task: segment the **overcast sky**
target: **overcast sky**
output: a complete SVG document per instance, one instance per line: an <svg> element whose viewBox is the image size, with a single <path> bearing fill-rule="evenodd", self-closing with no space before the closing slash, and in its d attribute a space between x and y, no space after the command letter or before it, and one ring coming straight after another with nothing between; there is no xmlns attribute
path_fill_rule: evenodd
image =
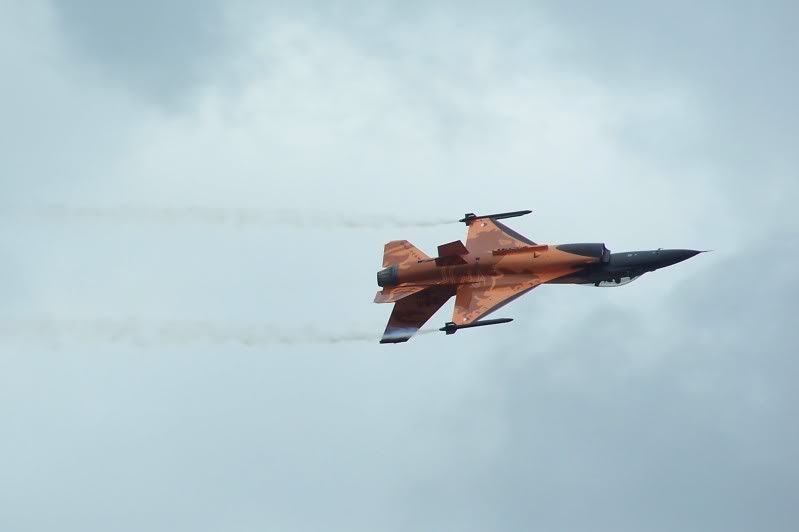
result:
<svg viewBox="0 0 799 532"><path fill-rule="evenodd" d="M578 531L793 531L799 526L799 364L796 331L799 326L799 137L796 2L503 2L491 4L399 2L273 3L239 0L104 2L97 0L0 0L0 529L22 531L441 531L529 530ZM466 237L462 224L428 225L465 214L528 208L535 213L508 224L537 242L604 242L613 251L667 247L716 250L616 289L544 285L496 314L514 323L450 336L428 334L401 345L378 345L391 306L371 304L385 241L405 238L431 253L437 244ZM431 320L437 326L449 320L451 302Z"/></svg>

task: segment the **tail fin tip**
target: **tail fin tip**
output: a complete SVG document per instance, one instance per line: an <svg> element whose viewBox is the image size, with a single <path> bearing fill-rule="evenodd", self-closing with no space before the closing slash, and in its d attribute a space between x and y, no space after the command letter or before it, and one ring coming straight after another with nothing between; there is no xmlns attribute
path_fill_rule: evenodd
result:
<svg viewBox="0 0 799 532"><path fill-rule="evenodd" d="M383 267L387 267L396 264L400 264L412 262L415 263L420 261L431 260L430 257L406 240L396 240L385 243L383 259Z"/></svg>

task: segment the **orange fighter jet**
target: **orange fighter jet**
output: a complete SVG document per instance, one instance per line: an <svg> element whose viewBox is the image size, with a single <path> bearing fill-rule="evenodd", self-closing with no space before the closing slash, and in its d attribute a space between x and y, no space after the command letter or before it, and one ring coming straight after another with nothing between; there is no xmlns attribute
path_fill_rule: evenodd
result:
<svg viewBox="0 0 799 532"><path fill-rule="evenodd" d="M482 320L486 316L543 283L579 284L599 286L619 286L630 282L645 273L680 262L696 255L701 251L678 249L665 249L611 253L603 243L585 243L554 245L537 244L502 224L497 220L530 214L531 210L480 216L468 212L462 220L468 228L466 244L456 241L438 246L438 256L433 259L405 240L391 241L385 245L382 270L377 273L377 283L382 289L375 296L375 303L394 303L394 307L380 343L398 343L408 341L452 296L456 296L452 320L439 330L451 335L460 329L509 322L509 318Z"/></svg>

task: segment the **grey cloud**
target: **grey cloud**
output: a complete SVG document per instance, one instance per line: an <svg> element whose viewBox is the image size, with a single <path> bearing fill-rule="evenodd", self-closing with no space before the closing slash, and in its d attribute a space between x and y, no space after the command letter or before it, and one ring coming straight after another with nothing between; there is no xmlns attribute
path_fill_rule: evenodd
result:
<svg viewBox="0 0 799 532"><path fill-rule="evenodd" d="M602 530L792 530L799 516L797 489L799 433L794 423L799 397L794 379L799 369L794 335L799 323L796 272L781 261L751 260L799 244L796 233L766 241L685 282L672 295L664 308L640 315L621 307L602 308L572 323L564 340L541 346L533 335L519 341L513 371L490 369L490 408L463 411L465 429L453 432L452 459L428 489L421 492L421 499L436 502L427 509L434 521L463 530L497 529ZM488 453L481 453L467 438L484 438L493 429L503 443ZM657 282L652 275L637 282ZM497 429L496 415L504 420Z"/></svg>
<svg viewBox="0 0 799 532"><path fill-rule="evenodd" d="M177 1L108 2L100 0L53 0L53 5L64 36L78 56L94 67L102 78L129 88L149 99L163 104L178 105L201 83L211 78L214 65L218 66L230 43L223 2L219 0Z"/></svg>
<svg viewBox="0 0 799 532"><path fill-rule="evenodd" d="M251 7L256 33L230 3L94 3L57 1L55 33L33 1L3 5L0 59L12 82L4 86L0 186L4 202L19 205L166 205L164 212L77 216L81 223L3 221L0 231L1 323L58 315L78 329L55 349L16 326L0 345L0 528L12 530L517 530L539 525L550 530L783 528L796 504L795 361L795 235L752 244L796 224L793 181L780 188L779 174L796 176L795 154L785 147L796 131L784 92L795 87L795 73L786 66L795 37L782 29L796 9L751 12L712 4L667 6L507 3L497 6L396 3L308 5L272 21L268 8ZM666 244L724 248L610 293L591 288L545 287L503 310L517 321L501 330L430 336L397 347L365 342L246 345L237 339L250 322L291 337L300 323L318 325L317 335L358 323L354 333L382 330L390 308L370 304L384 241L406 237L425 250L463 235L462 228L342 231L278 226L236 232L213 224L226 205L352 213L389 212L393 221L531 207L537 212L513 227L539 241L605 239L613 249ZM215 91L228 52L248 68L242 93ZM206 89L210 100L175 115L165 108ZM118 341L113 316L147 316ZM143 350L136 342L170 323L164 343ZM190 336L196 324L225 324L217 334ZM749 48L738 46L737 33L753 21ZM182 205L211 205L197 216L180 214ZM676 280L694 274L665 301ZM606 307L587 313L588 300ZM235 50L238 37L254 47Z"/></svg>
<svg viewBox="0 0 799 532"><path fill-rule="evenodd" d="M598 7L590 2L577 0L565 2L541 2L542 6L568 34L570 43L563 52L564 59L600 76L635 85L666 86L675 83L687 84L697 95L702 107L711 115L710 129L696 138L696 131L686 131L681 135L698 143L690 146L693 157L706 157L708 161L768 179L796 164L797 122L799 118L794 100L799 88L799 73L794 66L799 39L792 24L799 16L798 4L788 1L752 2L676 2L664 3L617 0ZM664 142L658 135L658 125L654 123L638 129L626 140L641 149L662 150L678 139ZM670 151L665 159L678 155Z"/></svg>

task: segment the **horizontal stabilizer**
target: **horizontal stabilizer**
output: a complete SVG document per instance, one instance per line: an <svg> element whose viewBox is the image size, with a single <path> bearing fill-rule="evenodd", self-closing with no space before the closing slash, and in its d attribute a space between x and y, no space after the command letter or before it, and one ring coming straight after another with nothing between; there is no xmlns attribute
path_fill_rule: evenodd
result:
<svg viewBox="0 0 799 532"><path fill-rule="evenodd" d="M384 288L376 293L374 300L375 303L393 303L412 295L425 289L428 286L420 285L416 285L414 286L400 286Z"/></svg>

